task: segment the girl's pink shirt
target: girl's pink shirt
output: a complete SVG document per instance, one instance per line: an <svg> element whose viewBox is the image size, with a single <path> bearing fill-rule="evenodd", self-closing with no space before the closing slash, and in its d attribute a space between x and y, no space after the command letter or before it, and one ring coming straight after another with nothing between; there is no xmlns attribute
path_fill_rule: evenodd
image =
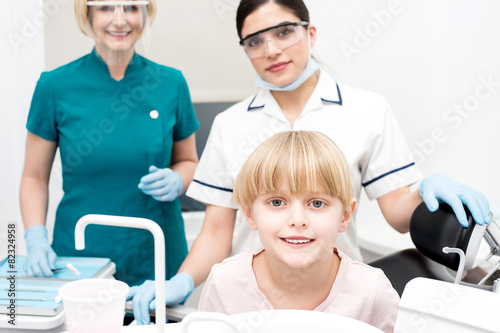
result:
<svg viewBox="0 0 500 333"><path fill-rule="evenodd" d="M328 297L313 310L317 311L331 313L348 317L367 323L385 332L393 332L398 311L399 297L388 279L381 270L353 260L340 251L336 250L341 260L338 273ZM213 267L203 289L198 309L201 311L226 313L230 315L250 311L273 310L272 306L263 292L259 289L255 275L252 268L253 257L264 250L258 249L231 257Z"/></svg>

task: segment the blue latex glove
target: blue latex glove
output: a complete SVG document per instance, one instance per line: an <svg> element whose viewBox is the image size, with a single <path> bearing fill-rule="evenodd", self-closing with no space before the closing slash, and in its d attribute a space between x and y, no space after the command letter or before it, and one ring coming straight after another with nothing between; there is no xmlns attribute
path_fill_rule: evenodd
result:
<svg viewBox="0 0 500 333"><path fill-rule="evenodd" d="M182 191L183 187L182 179L179 174L169 168L159 169L155 166L150 166L148 174L142 177L138 186L144 193L151 196L158 201L166 202L175 200Z"/></svg>
<svg viewBox="0 0 500 333"><path fill-rule="evenodd" d="M24 236L26 241L28 252L27 258L23 270L25 276L45 277L49 277L53 276L52 269L55 269L55 263L57 256L49 244L47 236L47 230L45 226L41 225L36 225L27 229Z"/></svg>
<svg viewBox="0 0 500 333"><path fill-rule="evenodd" d="M452 208L459 222L462 226L467 227L468 223L463 204L467 206L475 222L480 225L490 224L490 210L488 201L483 194L467 186L457 182L443 175L435 174L423 179L419 187L421 195L428 209L433 212L437 210L440 203L446 203Z"/></svg>
<svg viewBox="0 0 500 333"><path fill-rule="evenodd" d="M155 281L147 280L142 285L131 287L126 300L133 299L133 309L135 319L138 325L146 325L150 323L150 317L149 310L156 310L155 291ZM171 306L176 305L185 301L192 293L194 289L194 283L190 275L186 273L180 273L165 282L165 306Z"/></svg>

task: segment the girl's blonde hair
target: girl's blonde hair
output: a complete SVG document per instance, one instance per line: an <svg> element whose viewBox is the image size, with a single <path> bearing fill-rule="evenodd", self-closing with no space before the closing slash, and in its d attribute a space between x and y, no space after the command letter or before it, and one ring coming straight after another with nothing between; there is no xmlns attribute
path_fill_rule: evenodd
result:
<svg viewBox="0 0 500 333"><path fill-rule="evenodd" d="M236 179L233 192L236 204L243 207L251 207L258 195L265 194L274 194L279 192L283 179L287 180L291 194L301 194L307 191L317 192L319 185L328 194L341 200L345 209L349 208L352 198L352 182L349 167L341 151L330 138L320 132L308 131L289 131L276 134L262 143L250 156L244 164Z"/></svg>
<svg viewBox="0 0 500 333"><path fill-rule="evenodd" d="M87 5L87 0L75 0L74 5L75 15L78 26L81 31L86 35L90 37L94 38L92 27L89 20L89 8ZM149 0L149 4L147 5L147 9L148 25L150 26L152 23L156 14L157 7L156 0Z"/></svg>

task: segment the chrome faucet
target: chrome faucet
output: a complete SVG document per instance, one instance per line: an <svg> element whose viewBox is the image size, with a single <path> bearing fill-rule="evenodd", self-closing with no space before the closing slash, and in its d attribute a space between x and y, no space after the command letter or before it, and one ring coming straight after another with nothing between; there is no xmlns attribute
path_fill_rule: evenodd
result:
<svg viewBox="0 0 500 333"><path fill-rule="evenodd" d="M87 225L92 224L145 229L151 232L154 238L154 254L155 276L156 311L155 309L157 333L163 333L166 319L165 296L165 242L163 232L159 225L153 221L148 219L117 216L100 215L90 214L82 217L77 223L75 229L75 248L82 251L85 247L84 232Z"/></svg>

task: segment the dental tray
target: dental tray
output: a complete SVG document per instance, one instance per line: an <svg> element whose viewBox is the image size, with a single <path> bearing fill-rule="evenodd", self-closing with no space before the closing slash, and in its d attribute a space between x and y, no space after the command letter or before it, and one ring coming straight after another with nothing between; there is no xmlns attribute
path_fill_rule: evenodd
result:
<svg viewBox="0 0 500 333"><path fill-rule="evenodd" d="M0 279L0 314L7 314L9 310L9 306L15 310L16 315L54 316L60 312L63 308L62 303L56 300L59 288L69 281L65 280L56 280L42 279L45 281L39 281L35 279L22 279L16 280L15 287L11 288L11 282L5 278ZM10 302L14 298L14 303Z"/></svg>
<svg viewBox="0 0 500 333"><path fill-rule="evenodd" d="M27 258L23 256L16 256L15 266L11 267L6 259L0 261L0 314L7 314L9 310L7 307L11 304L11 299L15 299L15 311L17 315L42 316L56 316L62 309L62 302L57 302L56 297L61 286L73 280L100 277L104 278L112 276L116 270L116 265L107 258L65 257L58 257L54 266L59 269L52 278L22 277L22 269ZM78 276L65 266L70 263L81 273Z"/></svg>
<svg viewBox="0 0 500 333"><path fill-rule="evenodd" d="M57 279L70 281L80 279L85 279L99 276L104 277L102 275L111 269L112 271L110 275L113 275L115 271L115 265L107 258L72 257L58 257L54 266L59 270L50 278L33 278L37 280L48 280ZM23 267L26 260L26 256L16 256L14 267L13 269L6 259L0 261L0 277L6 277L15 274L17 279L34 279L32 278L25 278L21 276ZM79 277L65 266L70 262L80 273Z"/></svg>

